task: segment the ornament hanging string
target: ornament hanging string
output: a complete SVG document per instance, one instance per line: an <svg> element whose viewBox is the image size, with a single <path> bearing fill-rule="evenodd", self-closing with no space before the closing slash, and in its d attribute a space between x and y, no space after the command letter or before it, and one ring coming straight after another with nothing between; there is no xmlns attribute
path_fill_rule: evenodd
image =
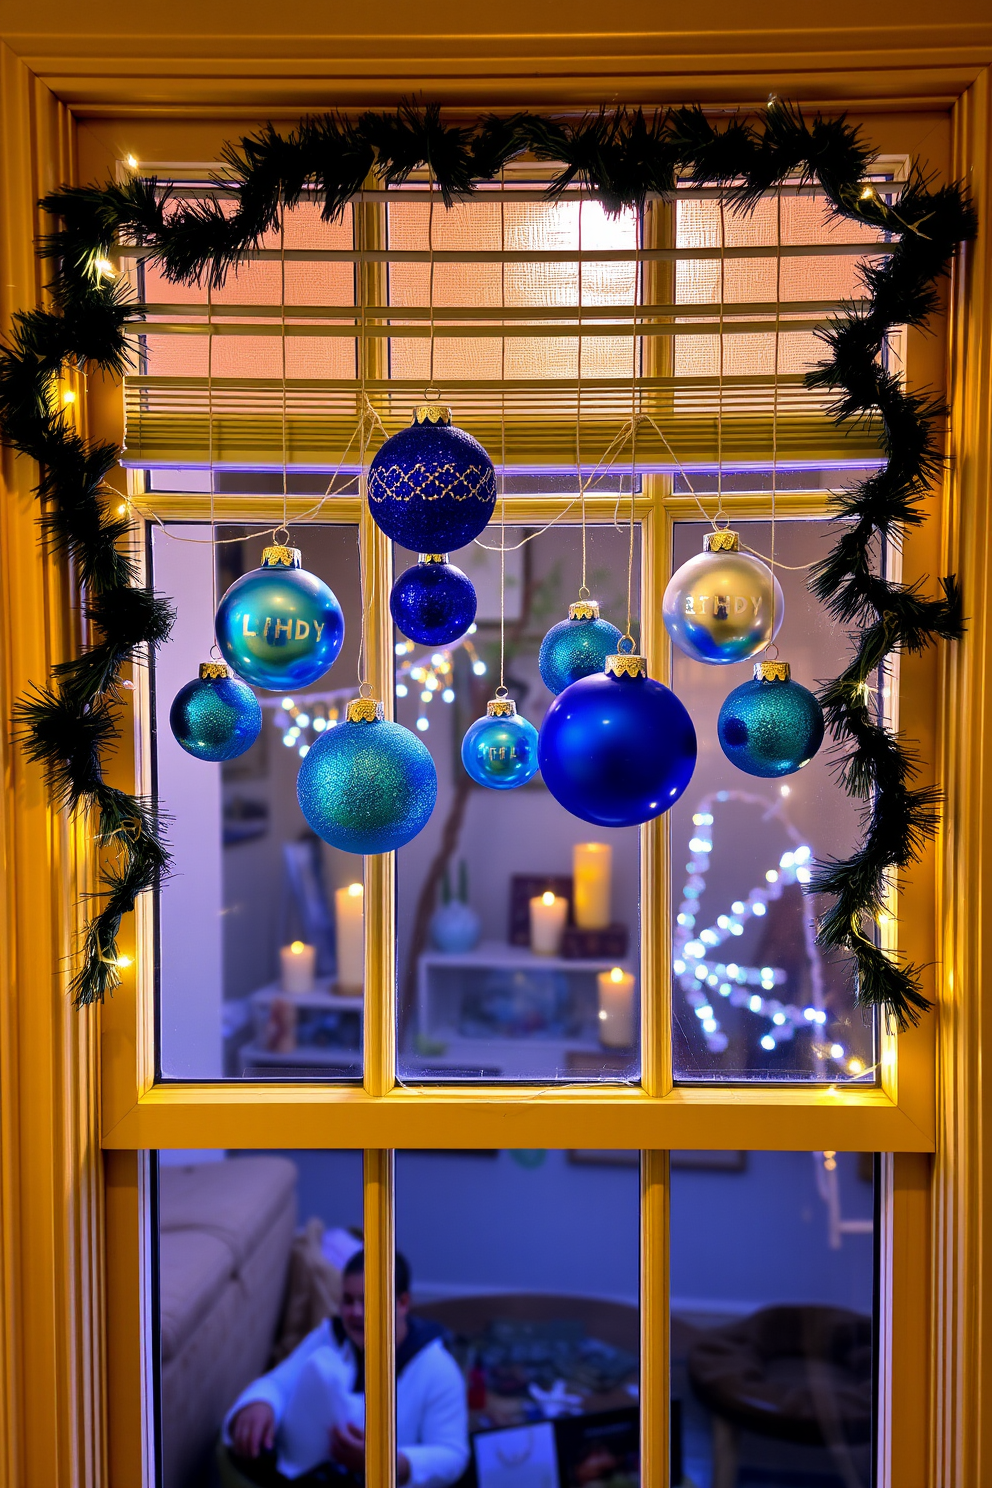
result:
<svg viewBox="0 0 992 1488"><path fill-rule="evenodd" d="M504 333L500 341L501 373L500 439L501 443L500 464L500 673L497 697L505 697L507 693L505 685L505 568L506 542L506 405L505 385L506 379L506 337ZM500 247L501 309L506 309L505 214L505 170L501 169L500 222ZM505 331L505 315L501 327Z"/></svg>
<svg viewBox="0 0 992 1488"><path fill-rule="evenodd" d="M720 242L719 275L718 382L717 435L717 511L711 522L714 531L720 530L721 524L725 527L730 524L724 516L723 503L723 428L724 406L725 344L726 259L726 232L724 199L722 195L719 202Z"/></svg>
<svg viewBox="0 0 992 1488"><path fill-rule="evenodd" d="M780 184L776 192L775 322L774 333L772 433L771 512L771 555L770 566L772 574L771 595L771 627L769 644L765 649L768 655L774 648L774 659L779 657L779 649L775 641L776 599L775 571L776 567L776 517L778 470L778 432L780 365L782 261L782 193Z"/></svg>
<svg viewBox="0 0 992 1488"><path fill-rule="evenodd" d="M280 342L281 364L281 404L282 478L282 529L286 542L290 536L287 525L288 509L288 423L287 400L287 336L286 313L286 256L285 233L285 202L280 200L279 222L280 226Z"/></svg>
<svg viewBox="0 0 992 1488"><path fill-rule="evenodd" d="M579 591L579 599L588 598L587 571L586 484L584 480L581 449L582 427L583 322L583 195L581 191L578 200L578 227L577 300L578 316L577 327L576 418L575 441L578 487L581 499L581 583Z"/></svg>
<svg viewBox="0 0 992 1488"><path fill-rule="evenodd" d="M216 617L218 606L217 573L217 531L215 517L214 423L213 390L213 324L212 285L208 280L207 291L208 314L207 359L208 448L208 471L210 510L211 616ZM210 657L220 661L222 657L214 634L209 651ZM211 626L213 630L214 621L212 617Z"/></svg>

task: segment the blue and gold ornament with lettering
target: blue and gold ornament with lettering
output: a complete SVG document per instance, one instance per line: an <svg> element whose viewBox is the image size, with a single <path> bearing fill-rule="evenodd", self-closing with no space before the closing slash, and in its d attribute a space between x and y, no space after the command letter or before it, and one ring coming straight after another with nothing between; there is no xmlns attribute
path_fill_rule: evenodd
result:
<svg viewBox="0 0 992 1488"><path fill-rule="evenodd" d="M488 702L486 716L476 720L468 729L462 741L461 756L464 767L473 781L487 788L498 790L512 789L526 784L538 771L538 732L527 719L517 714L515 702L509 698L498 696Z"/></svg>
<svg viewBox="0 0 992 1488"><path fill-rule="evenodd" d="M553 626L544 637L539 651L539 670L546 687L555 695L585 676L602 673L607 656L616 652L622 634L618 628L600 617L600 608L597 600L581 599L569 606L568 619Z"/></svg>
<svg viewBox="0 0 992 1488"><path fill-rule="evenodd" d="M421 741L407 728L384 720L382 703L370 697L359 697L348 704L345 721L322 733L306 754L298 775L297 796L303 815L315 833L325 842L344 851L364 855L382 854L402 847L422 830L432 814L437 795L437 774L431 755Z"/></svg>
<svg viewBox="0 0 992 1488"><path fill-rule="evenodd" d="M383 533L413 552L447 552L465 546L481 533L494 513L497 491L495 469L487 452L475 438L451 423L451 409L433 402L416 407L413 424L386 440L370 464L367 483L369 510Z"/></svg>
<svg viewBox="0 0 992 1488"><path fill-rule="evenodd" d="M578 818L602 827L621 827L642 824L667 811L682 795L692 776L696 759L696 735L687 710L672 691L647 675L645 658L634 654L632 640L623 637L616 652L607 658L604 671L581 679L565 689L550 705L540 731L539 762L544 783L562 806Z"/></svg>
<svg viewBox="0 0 992 1488"><path fill-rule="evenodd" d="M222 762L236 758L246 752L258 738L262 724L261 708L253 690L232 675L225 663L210 661L200 665L198 678L185 685L176 696L170 709L170 725L173 735L184 750L195 758L209 762Z"/></svg>
<svg viewBox="0 0 992 1488"><path fill-rule="evenodd" d="M329 669L340 652L344 637L344 620L341 608L331 588L315 575L301 568L300 550L279 544L264 548L261 566L238 578L225 593L218 608L215 624L217 641L227 661L240 677L255 685L273 691L297 689L318 680Z"/></svg>
<svg viewBox="0 0 992 1488"><path fill-rule="evenodd" d="M820 704L811 691L792 680L789 663L775 660L755 664L753 679L735 688L727 697L720 710L717 727L721 747L728 760L744 773L761 778L776 778L794 773L809 763L820 747L824 734L824 721Z"/></svg>
<svg viewBox="0 0 992 1488"><path fill-rule="evenodd" d="M395 623L402 634L417 643L430 646L446 645L463 637L475 620L477 605L476 591L469 578L456 566L449 563L446 554L426 553L420 555L417 564L405 570L395 581L390 596L390 610Z"/></svg>
<svg viewBox="0 0 992 1488"><path fill-rule="evenodd" d="M692 659L714 665L728 664L750 658L770 643L782 624L785 597L771 569L762 560L740 551L738 533L728 530L714 530L705 535L703 552L682 565L669 582L663 600L663 620L673 642Z"/></svg>

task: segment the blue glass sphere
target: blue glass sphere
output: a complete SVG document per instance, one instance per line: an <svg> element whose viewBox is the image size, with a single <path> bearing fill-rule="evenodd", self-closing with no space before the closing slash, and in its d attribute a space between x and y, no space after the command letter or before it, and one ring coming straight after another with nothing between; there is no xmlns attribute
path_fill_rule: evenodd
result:
<svg viewBox="0 0 992 1488"><path fill-rule="evenodd" d="M754 679L735 688L727 697L720 710L717 726L719 740L726 758L744 773L763 778L775 778L793 773L805 766L817 753L824 737L824 720L819 702L808 689L791 680L786 663L757 663Z"/></svg>
<svg viewBox="0 0 992 1488"><path fill-rule="evenodd" d="M538 770L538 732L528 720L516 714L514 703L507 699L496 699L488 705L487 715L477 720L469 727L462 741L461 758L467 773L478 784L492 789L503 790L515 788L530 781Z"/></svg>
<svg viewBox="0 0 992 1488"><path fill-rule="evenodd" d="M299 549L276 546L264 549L262 565L234 582L221 600L215 620L216 637L223 654L238 675L257 686L274 691L293 690L318 680L336 660L344 640L344 617L335 595L322 580L301 568Z"/></svg>
<svg viewBox="0 0 992 1488"><path fill-rule="evenodd" d="M569 608L569 618L552 627L542 641L539 656L539 671L546 687L555 695L583 677L602 672L608 655L615 653L622 634L618 628L599 617L599 605L594 601L580 601Z"/></svg>
<svg viewBox="0 0 992 1488"><path fill-rule="evenodd" d="M696 761L696 735L688 713L673 691L645 675L643 659L625 654L618 663L632 665L632 674L610 671L587 677L569 686L551 703L540 731L539 757L542 776L551 793L569 812L585 821L608 828L641 824L668 810L682 794L690 781Z"/></svg>
<svg viewBox="0 0 992 1488"><path fill-rule="evenodd" d="M475 620L477 601L475 589L468 577L442 555L421 555L417 564L409 568L396 579L390 595L390 610L394 621L401 633L416 642L430 646L445 645L462 637Z"/></svg>
<svg viewBox="0 0 992 1488"><path fill-rule="evenodd" d="M413 424L386 440L370 464L367 485L369 508L378 526L386 535L412 551L441 553L461 548L478 536L487 525L495 508L497 485L493 462L479 441L450 423L450 410L431 403L417 408Z"/></svg>
<svg viewBox="0 0 992 1488"><path fill-rule="evenodd" d="M247 751L258 738L262 724L262 714L258 699L248 686L229 675L227 667L218 663L204 663L200 669L200 676L183 687L176 696L170 709L170 726L176 740L187 753L203 761L218 762L234 759Z"/></svg>
<svg viewBox="0 0 992 1488"><path fill-rule="evenodd" d="M384 853L401 847L420 832L430 817L437 798L437 774L429 751L413 733L398 724L381 719L381 706L372 716L352 717L363 702L350 704L348 720L324 732L310 748L300 768L297 784L298 802L309 825L322 840L344 851L364 855Z"/></svg>

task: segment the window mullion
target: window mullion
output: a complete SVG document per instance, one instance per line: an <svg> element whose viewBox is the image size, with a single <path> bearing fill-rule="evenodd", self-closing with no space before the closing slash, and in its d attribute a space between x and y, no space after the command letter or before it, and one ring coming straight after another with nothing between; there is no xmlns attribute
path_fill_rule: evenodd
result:
<svg viewBox="0 0 992 1488"><path fill-rule="evenodd" d="M395 1341L395 1285L394 1152L387 1149L369 1149L364 1152L365 1401L365 1480L368 1488L396 1488Z"/></svg>
<svg viewBox="0 0 992 1488"><path fill-rule="evenodd" d="M641 1153L640 1260L640 1421L641 1463L640 1482L643 1488L668 1488L670 1450L669 1277L669 1152L647 1149Z"/></svg>

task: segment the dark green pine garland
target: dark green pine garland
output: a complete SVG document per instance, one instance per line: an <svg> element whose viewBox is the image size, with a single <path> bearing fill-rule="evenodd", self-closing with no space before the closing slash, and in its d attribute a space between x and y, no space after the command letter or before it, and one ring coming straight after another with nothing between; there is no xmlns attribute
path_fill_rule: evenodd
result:
<svg viewBox="0 0 992 1488"><path fill-rule="evenodd" d="M78 1004L98 1001L116 984L116 938L122 916L169 865L156 806L107 787L100 763L114 743L121 667L167 636L173 617L168 603L135 585L131 562L118 550L130 524L109 514L103 482L119 451L81 441L52 400L55 382L66 365L121 374L128 363L127 334L142 315L96 266L122 242L146 246L172 282L219 284L307 191L321 201L324 220L336 219L373 170L387 187L427 166L446 205L463 198L520 154L563 165L548 190L551 199L579 181L613 213L674 192L680 179L724 187L727 206L745 212L782 181L818 182L836 214L890 234L894 252L860 270L868 299L842 312L822 334L828 355L807 377L808 386L833 390L836 420L869 422L883 441L885 467L837 497L838 541L810 579L814 592L854 633L853 661L821 694L844 789L863 803L863 843L850 858L819 866L809 887L835 900L819 924L819 943L853 955L859 1005L880 1008L902 1028L930 1007L921 991L922 970L880 950L873 931L893 872L916 861L937 828L938 791L913 785L919 764L911 747L881 724L871 690L877 671L895 651L917 652L962 633L961 602L953 577L941 579L938 598L877 576L879 549L925 519L923 500L943 465L939 434L945 410L934 399L906 392L880 362L887 335L897 325L925 326L938 306L936 283L977 225L968 200L958 186L937 186L916 167L893 207L864 180L874 155L858 129L841 118L805 120L797 108L774 102L760 120L711 121L699 107L605 112L574 122L523 113L458 127L442 124L439 107L402 105L396 112L307 118L285 138L269 125L224 152L239 199L230 215L217 202L182 202L154 180L62 189L41 203L61 223L38 250L54 262L53 309L19 314L0 358L0 429L5 440L40 463L44 531L74 559L88 595L87 613L103 638L21 702L18 715L28 753L45 767L54 802L62 808L96 807L99 842L116 853L116 864L102 873L106 899L88 927L82 962L71 987Z"/></svg>

